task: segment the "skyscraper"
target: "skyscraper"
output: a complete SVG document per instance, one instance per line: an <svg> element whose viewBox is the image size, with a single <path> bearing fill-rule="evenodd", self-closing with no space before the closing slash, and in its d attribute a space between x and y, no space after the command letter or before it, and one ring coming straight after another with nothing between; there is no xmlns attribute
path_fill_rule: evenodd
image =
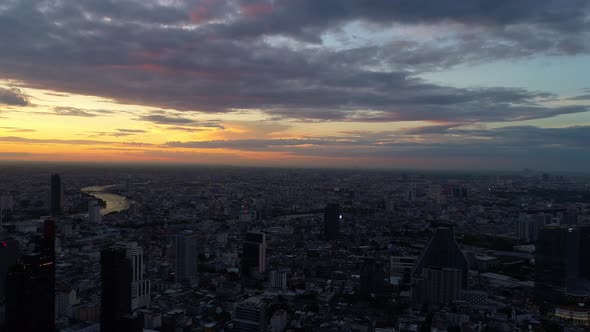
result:
<svg viewBox="0 0 590 332"><path fill-rule="evenodd" d="M130 260L132 268L131 297L131 309L133 310L144 307L149 307L151 293L149 280L144 279L144 271L145 269L143 255L143 249L135 242L119 242L112 247L116 248L120 248L124 250L126 254L126 258Z"/></svg>
<svg viewBox="0 0 590 332"><path fill-rule="evenodd" d="M520 239L524 240L528 242L534 242L537 240L539 231L546 223L546 219L544 215L528 215L522 214L517 221L517 233Z"/></svg>
<svg viewBox="0 0 590 332"><path fill-rule="evenodd" d="M261 274L265 272L266 268L266 234L262 232L248 232L243 245L242 262L242 273L250 276L257 273Z"/></svg>
<svg viewBox="0 0 590 332"><path fill-rule="evenodd" d="M468 262L455 239L453 230L448 228L438 228L422 255L418 260L412 272L412 294L413 300L420 303L437 304L447 304L460 298L460 289L467 289L469 284L468 273Z"/></svg>
<svg viewBox="0 0 590 332"><path fill-rule="evenodd" d="M29 332L54 331L55 309L54 280L53 271L53 263L48 256L41 253L35 253L22 256L21 263L16 265L9 271L7 276L6 303L6 331L10 331Z"/></svg>
<svg viewBox="0 0 590 332"><path fill-rule="evenodd" d="M176 261L175 264L175 274L176 282L191 286L198 284L198 239L196 234L184 232L175 236Z"/></svg>
<svg viewBox="0 0 590 332"><path fill-rule="evenodd" d="M266 305L261 298L255 297L251 297L239 303L236 308L233 320L234 324L234 330L238 332L262 332L266 331L267 323L267 310Z"/></svg>
<svg viewBox="0 0 590 332"><path fill-rule="evenodd" d="M107 332L124 331L124 326L125 316L131 312L132 292L131 288L133 277L132 261L128 258L124 248L119 247L117 248L109 248L102 251L100 260L101 266L102 297L101 300L101 332Z"/></svg>
<svg viewBox="0 0 590 332"><path fill-rule="evenodd" d="M373 258L368 257L363 260L360 272L360 292L361 296L365 298L375 296L382 292L384 287L385 274L383 271L383 267Z"/></svg>
<svg viewBox="0 0 590 332"><path fill-rule="evenodd" d="M102 217L100 213L100 206L98 201L96 200L91 200L88 205L88 218L89 222L94 223L100 223L102 219Z"/></svg>
<svg viewBox="0 0 590 332"><path fill-rule="evenodd" d="M14 266L18 263L18 259L19 245L18 241L14 240L6 240L1 242L0 243L0 303L4 303L5 298L6 294L6 278L8 273L11 269Z"/></svg>
<svg viewBox="0 0 590 332"><path fill-rule="evenodd" d="M64 192L63 185L61 181L61 178L59 174L52 174L51 177L50 205L51 215L56 216L63 214L64 202Z"/></svg>
<svg viewBox="0 0 590 332"><path fill-rule="evenodd" d="M535 260L535 289L540 300L558 303L565 298L567 293L575 293L579 289L583 289L590 279L590 268L588 263L590 259L590 226L565 226L547 226L541 229L536 245Z"/></svg>
<svg viewBox="0 0 590 332"><path fill-rule="evenodd" d="M325 207L324 220L324 235L327 240L332 240L337 239L339 235L340 213L340 207L338 203L330 203Z"/></svg>

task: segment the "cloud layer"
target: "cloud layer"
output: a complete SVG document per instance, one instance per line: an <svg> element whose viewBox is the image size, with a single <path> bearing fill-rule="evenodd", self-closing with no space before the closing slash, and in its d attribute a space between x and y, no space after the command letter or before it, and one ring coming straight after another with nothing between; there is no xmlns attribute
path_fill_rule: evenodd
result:
<svg viewBox="0 0 590 332"><path fill-rule="evenodd" d="M501 121L550 117L555 115L586 111L586 108L554 108L545 106L541 101L556 97L545 93L509 88L462 89L432 84L419 79L414 75L431 69L508 57L525 57L534 54L588 54L589 4L583 0L560 2L550 0L480 1L357 1L350 0L213 1L207 0L179 2L143 1L80 1L74 2L25 0L8 2L0 8L0 43L7 46L0 49L0 68L8 77L24 81L34 86L52 87L59 90L104 96L122 101L188 111L227 112L236 109L260 109L273 116L303 120L396 121L400 120ZM373 45L356 45L342 49L325 46L325 36L358 21L384 29L423 27L431 36L425 39L397 36ZM14 104L26 103L26 99L10 98L5 90L0 97ZM285 46L272 41L278 37L294 40ZM155 122L169 122L161 116L153 116ZM70 109L59 111L67 115L74 115Z"/></svg>
<svg viewBox="0 0 590 332"><path fill-rule="evenodd" d="M254 109L272 123L348 123L383 124L405 121L427 121L438 125L385 132L346 132L342 136L314 135L268 139L263 132L260 138L180 141L148 145L163 149L225 149L243 151L288 153L292 155L376 158L388 159L446 155L488 158L560 156L576 160L575 154L588 149L580 143L588 138L587 127L553 128L515 126L513 122L587 113L590 109L588 91L574 98L518 87L461 87L425 81L420 74L501 60L524 60L542 56L590 56L590 3L586 0L414 0L198 0L176 1L148 0L101 1L7 0L0 5L0 71L2 78L20 82L27 87L110 98L116 102L153 107L162 111L138 111L132 119L148 125L145 130L119 128L108 131L88 130L95 136L122 138L147 134L153 128L161 128L183 134L230 129L222 120L197 120L197 114L212 119ZM113 115L112 111L62 105L41 113L69 118L90 118ZM99 140L39 139L5 136L0 141L13 143L105 145ZM0 88L0 105L12 107L31 106L35 101L17 89ZM487 129L491 123L503 123L505 128Z"/></svg>

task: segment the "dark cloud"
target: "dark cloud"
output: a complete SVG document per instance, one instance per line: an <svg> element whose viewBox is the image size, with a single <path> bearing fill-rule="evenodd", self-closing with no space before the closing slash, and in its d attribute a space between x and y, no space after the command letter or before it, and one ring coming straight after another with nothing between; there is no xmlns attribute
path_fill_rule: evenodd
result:
<svg viewBox="0 0 590 332"><path fill-rule="evenodd" d="M590 165L590 147L587 143L590 139L590 126L580 126L561 128L542 128L530 126L515 126L492 129L461 129L448 126L433 126L415 130L404 130L396 132L346 132L344 137L304 138L306 139L226 140L182 142L169 142L165 146L192 149L218 149L222 148L246 151L268 151L288 153L296 156L335 158L361 158L378 159L383 162L382 166L398 166L405 161L417 162L427 160L438 167L482 168L497 167L504 169L526 167L532 167L550 170L567 170L586 171ZM419 133L422 135L420 141L410 139Z"/></svg>
<svg viewBox="0 0 590 332"><path fill-rule="evenodd" d="M30 138L14 136L0 136L0 142L18 143L33 144L55 144L74 145L78 145L82 146L87 145L116 145L120 146L143 147L147 147L154 146L153 144L138 142L119 142L96 140L88 140L84 139L80 140L56 139L42 139Z"/></svg>
<svg viewBox="0 0 590 332"><path fill-rule="evenodd" d="M198 121L186 117L178 116L164 115L165 113L161 114L157 114L143 115L138 117L137 120L149 122L162 125L176 125L171 127L175 130L182 130L178 128L197 127L204 127L213 128L224 129L223 125L218 121Z"/></svg>
<svg viewBox="0 0 590 332"><path fill-rule="evenodd" d="M54 107L53 112L49 113L40 113L42 114L46 114L62 116L86 117L94 117L106 114L112 114L114 111L104 110L85 110L77 108L71 107Z"/></svg>
<svg viewBox="0 0 590 332"><path fill-rule="evenodd" d="M109 132L101 131L93 132L93 135L90 136L94 137L108 136L113 137L126 137L149 132L145 130L133 129L117 129L113 132Z"/></svg>
<svg viewBox="0 0 590 332"><path fill-rule="evenodd" d="M144 133L148 132L146 130L134 129L117 129L116 128L117 132L124 133L135 134Z"/></svg>
<svg viewBox="0 0 590 332"><path fill-rule="evenodd" d="M579 100L586 101L590 100L590 94L583 94L585 95L580 95L569 98L571 100Z"/></svg>
<svg viewBox="0 0 590 332"><path fill-rule="evenodd" d="M10 89L0 88L0 105L2 104L12 106L26 106L29 104L28 97L22 93L19 89Z"/></svg>
<svg viewBox="0 0 590 332"><path fill-rule="evenodd" d="M165 128L167 129L166 130L182 131L187 132L196 132L203 131L206 129L190 127L176 126L169 126Z"/></svg>
<svg viewBox="0 0 590 332"><path fill-rule="evenodd" d="M302 121L381 121L422 120L460 123L536 119L587 111L585 107L547 107L544 102L558 97L551 94L514 88L489 88L467 89L434 84L415 78L422 72L465 64L509 58L588 53L588 25L589 1L573 0L566 3L549 0L443 0L439 1L363 0L347 0L215 1L209 0L164 3L156 0L99 1L85 0L76 2L23 0L7 2L0 10L0 46L0 69L7 78L25 81L28 86L113 98L117 101L179 110L214 113L234 111L238 109L259 109L274 118ZM357 46L339 51L320 43L326 31L337 32L346 23L361 21L378 28L424 25L432 28L433 40L419 40L397 37L382 44ZM149 114L138 119L158 124L179 127L223 127L217 123L196 123L188 116ZM284 36L301 41L295 46L281 46L265 38L274 36ZM97 116L97 112L65 108L58 112L72 116ZM438 36L439 30L452 30L449 34Z"/></svg>

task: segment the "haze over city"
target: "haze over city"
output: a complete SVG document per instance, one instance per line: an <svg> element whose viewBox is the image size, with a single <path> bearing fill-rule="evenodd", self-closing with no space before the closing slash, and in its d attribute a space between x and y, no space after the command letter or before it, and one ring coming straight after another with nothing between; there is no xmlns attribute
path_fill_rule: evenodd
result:
<svg viewBox="0 0 590 332"><path fill-rule="evenodd" d="M4 0L0 8L0 160L223 164L248 166L353 167L503 170L533 168L549 171L587 171L590 161L589 2L584 0L557 1L545 0L459 1L247 0L45 1Z"/></svg>

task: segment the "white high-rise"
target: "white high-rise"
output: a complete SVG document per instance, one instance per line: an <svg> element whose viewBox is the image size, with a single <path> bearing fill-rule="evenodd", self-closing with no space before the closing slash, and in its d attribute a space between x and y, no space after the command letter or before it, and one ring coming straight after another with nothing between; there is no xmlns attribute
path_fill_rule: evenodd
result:
<svg viewBox="0 0 590 332"><path fill-rule="evenodd" d="M126 254L126 258L130 260L132 265L132 286L131 284L132 294L131 309L133 310L144 307L150 307L150 298L151 294L150 287L150 280L144 279L144 273L145 269L143 257L143 249L135 242L120 242L113 246L116 247L125 249Z"/></svg>
<svg viewBox="0 0 590 332"><path fill-rule="evenodd" d="M88 209L88 218L89 222L94 223L100 223L102 219L101 217L100 210L100 206L98 202L99 201L93 200L89 202Z"/></svg>
<svg viewBox="0 0 590 332"><path fill-rule="evenodd" d="M275 270L271 271L270 275L270 279L271 287L275 289L279 289L285 291L287 288L287 275L289 271L285 269L278 269L280 270Z"/></svg>
<svg viewBox="0 0 590 332"><path fill-rule="evenodd" d="M176 282L191 286L198 285L198 240L197 235L187 232L183 232L175 236L176 261L175 266L175 274Z"/></svg>

